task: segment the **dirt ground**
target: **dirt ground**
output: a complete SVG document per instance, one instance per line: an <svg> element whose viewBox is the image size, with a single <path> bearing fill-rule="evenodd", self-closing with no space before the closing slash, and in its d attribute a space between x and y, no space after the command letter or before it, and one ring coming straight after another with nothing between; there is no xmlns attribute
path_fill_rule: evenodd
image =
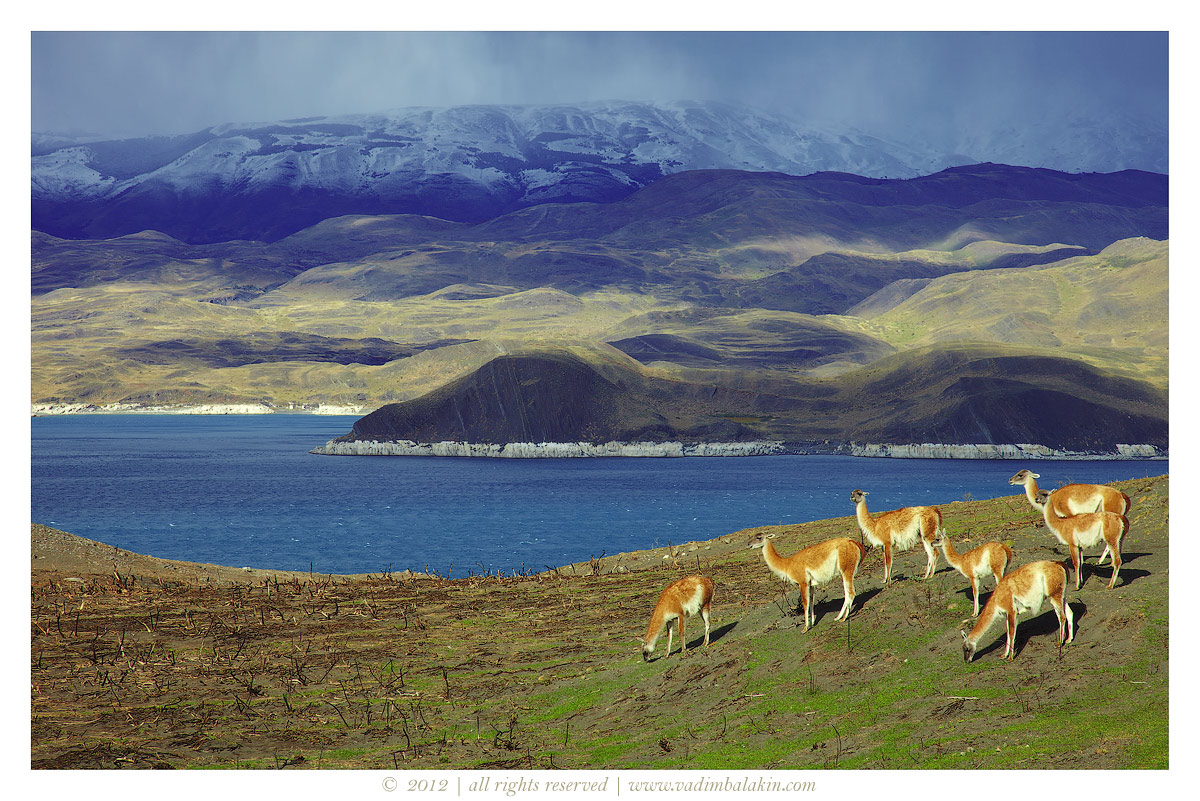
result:
<svg viewBox="0 0 1200 801"><path fill-rule="evenodd" d="M756 528L709 541L595 559L532 575L477 575L453 580L407 573L346 576L252 570L169 561L131 553L35 524L31 526L31 767L36 768L601 768L646 767L1057 768L1166 767L1168 544L1168 481L1165 477L1117 483L1134 500L1119 586L1106 590L1110 567L1093 567L1099 549L1091 552L1082 591L1069 593L1078 631L1074 645L1056 649L1051 609L1021 617L1016 660L1003 662L1003 627L993 627L971 666L963 665L958 630L969 623L971 602L965 579L941 562L933 580L919 581L925 558L920 548L896 556L897 582L884 589L880 551L871 549L859 573L854 613L846 625L832 620L842 603L840 582L819 589L815 628L804 634L794 588L784 588L745 544ZM939 504L960 551L991 538L1012 543L1019 563L1066 557L1021 495L998 499ZM642 662L639 643L658 592L675 577L700 572L717 582L711 648L697 648L704 629L698 617L687 620L688 654L664 656L665 636L649 664ZM830 536L859 536L851 517L770 528L783 555Z"/></svg>

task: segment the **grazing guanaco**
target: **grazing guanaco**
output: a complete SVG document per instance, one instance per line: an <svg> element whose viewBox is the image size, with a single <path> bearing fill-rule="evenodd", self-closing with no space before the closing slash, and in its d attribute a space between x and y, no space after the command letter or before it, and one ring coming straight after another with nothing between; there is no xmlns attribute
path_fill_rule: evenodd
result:
<svg viewBox="0 0 1200 801"><path fill-rule="evenodd" d="M1007 629L1007 641L1004 658L1011 661L1015 655L1015 636L1018 614L1031 611L1037 613L1045 600L1049 600L1058 618L1058 646L1064 645L1064 623L1068 633L1065 642L1070 644L1074 637L1073 614L1066 600L1066 571L1062 564L1052 561L1037 561L1019 567L1002 578L970 632L962 631L964 661L970 663L974 657L979 641L999 615L1004 617Z"/></svg>
<svg viewBox="0 0 1200 801"><path fill-rule="evenodd" d="M1107 511L1122 515L1127 515L1131 502L1128 495L1110 486L1091 484L1078 484L1072 483L1050 492L1050 501L1053 514L1058 517L1068 517L1087 512ZM1024 468L1008 480L1011 485L1019 485L1024 487L1026 497L1030 504L1040 512L1042 510L1036 499L1039 488L1036 482L1040 475ZM1107 544L1097 564L1102 564L1110 554Z"/></svg>
<svg viewBox="0 0 1200 801"><path fill-rule="evenodd" d="M977 618L980 612L979 601L980 580L987 575L993 576L998 584L1013 559L1013 550L1001 542L991 541L983 544L963 554L957 552L947 536L944 529L940 529L933 545L940 548L949 564L970 581L974 601L973 616Z"/></svg>
<svg viewBox="0 0 1200 801"><path fill-rule="evenodd" d="M708 647L710 639L710 607L714 592L714 582L705 576L692 575L680 579L667 586L661 594L655 607L645 636L642 640L643 659L648 661L662 630L666 628L669 637L665 656L670 654L674 627L678 629L681 641L681 656L686 653L686 642L684 630L684 619L686 615L700 614L704 622L705 630L703 645Z"/></svg>
<svg viewBox="0 0 1200 801"><path fill-rule="evenodd" d="M904 551L913 547L919 540L926 551L928 562L923 578L927 579L933 575L937 559L937 553L932 544L941 525L942 517L939 508L931 506L908 507L883 513L873 517L868 511L865 500L869 493L856 488L851 494L851 500L855 504L858 524L867 541L883 548L885 575L885 586L890 585L893 551Z"/></svg>
<svg viewBox="0 0 1200 801"><path fill-rule="evenodd" d="M1050 493L1046 490L1039 490L1034 499L1042 510L1047 527L1061 543L1067 545L1072 563L1076 571L1076 590L1081 589L1083 578L1083 549L1104 542L1112 558L1113 573L1107 588L1112 589L1115 585L1121 564L1120 544L1129 528L1129 519L1123 515L1106 511L1084 513L1064 518L1055 516L1051 510Z"/></svg>
<svg viewBox="0 0 1200 801"><path fill-rule="evenodd" d="M865 546L848 538L836 538L807 547L786 558L781 556L770 541L776 535L760 532L749 539L748 548L761 548L765 563L774 574L792 583L799 585L801 602L804 612L806 633L815 622L813 591L816 586L827 583L840 573L842 578L844 593L843 605L835 620L847 619L852 608L855 595L854 577L865 554Z"/></svg>

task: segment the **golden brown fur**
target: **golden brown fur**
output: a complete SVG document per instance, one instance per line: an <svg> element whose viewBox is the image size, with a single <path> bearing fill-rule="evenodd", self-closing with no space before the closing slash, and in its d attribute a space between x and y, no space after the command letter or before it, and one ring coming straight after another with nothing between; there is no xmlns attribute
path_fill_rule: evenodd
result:
<svg viewBox="0 0 1200 801"><path fill-rule="evenodd" d="M1076 573L1076 590L1080 589L1083 582L1083 549L1103 542L1112 558L1112 576L1107 586L1110 590L1115 586L1122 561L1120 549L1121 543L1129 528L1129 519L1123 515L1105 511L1085 513L1064 518L1056 517L1051 511L1049 492L1041 489L1034 498L1041 507L1047 527L1058 540L1068 546L1070 557Z"/></svg>
<svg viewBox="0 0 1200 801"><path fill-rule="evenodd" d="M994 541L985 543L963 554L959 554L942 529L933 543L940 548L951 566L969 580L973 596L973 616L979 616L979 581L983 576L992 575L998 584L1013 559L1013 550L1003 543Z"/></svg>
<svg viewBox="0 0 1200 801"><path fill-rule="evenodd" d="M1060 563L1051 561L1038 561L1024 565L1006 575L999 583L970 632L962 632L964 660L969 663L974 657L979 641L999 615L1005 617L1007 638L1004 658L1011 661L1015 655L1015 636L1018 614L1027 611L1037 613L1045 600L1049 600L1058 618L1058 646L1072 642L1074 635L1073 614L1066 600L1066 570ZM1064 642L1064 625L1068 632Z"/></svg>
<svg viewBox="0 0 1200 801"><path fill-rule="evenodd" d="M847 538L836 538L807 547L786 558L779 555L770 540L774 535L765 535L761 532L749 540L748 548L762 547L764 560L772 573L800 586L800 603L804 611L806 632L815 621L812 592L815 587L831 580L840 573L843 581L844 599L842 608L835 619L847 619L852 608L855 595L854 577L865 553L865 548L859 543Z"/></svg>
<svg viewBox="0 0 1200 801"><path fill-rule="evenodd" d="M908 507L872 516L867 509L865 497L870 493L857 489L851 493L851 500L855 504L857 520L867 542L883 548L885 575L885 586L890 585L893 552L907 550L920 541L927 554L927 567L923 578L928 579L934 574L938 553L932 546L943 521L939 508L931 506Z"/></svg>
<svg viewBox="0 0 1200 801"><path fill-rule="evenodd" d="M678 580L667 586L661 594L653 612L643 643L643 659L648 660L663 629L667 628L668 636L666 655L670 654L673 633L672 624L678 628L681 641L680 655L686 654L686 643L684 631L684 619L687 614L701 614L705 627L704 646L709 646L710 624L710 609L714 591L714 583L708 577L693 575Z"/></svg>

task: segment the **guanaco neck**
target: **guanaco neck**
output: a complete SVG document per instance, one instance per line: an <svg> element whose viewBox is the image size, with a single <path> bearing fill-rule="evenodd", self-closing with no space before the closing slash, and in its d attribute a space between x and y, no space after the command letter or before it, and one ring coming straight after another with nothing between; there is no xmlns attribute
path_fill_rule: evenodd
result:
<svg viewBox="0 0 1200 801"><path fill-rule="evenodd" d="M940 545L941 549L948 563L955 567L960 569L961 561L961 555L957 552L949 539L943 536Z"/></svg>
<svg viewBox="0 0 1200 801"><path fill-rule="evenodd" d="M970 644L974 647L991 626L999 611L999 606L996 600L996 592L993 595L984 607L979 617L967 636Z"/></svg>
<svg viewBox="0 0 1200 801"><path fill-rule="evenodd" d="M1040 506L1043 512L1043 516L1047 526L1052 533L1058 534L1058 528L1055 524L1056 518L1051 509L1051 502L1049 497L1047 497L1046 503Z"/></svg>
<svg viewBox="0 0 1200 801"><path fill-rule="evenodd" d="M874 533L874 519L869 512L867 508L865 498L859 500L856 504L856 514L857 520L860 526L866 533Z"/></svg>
<svg viewBox="0 0 1200 801"><path fill-rule="evenodd" d="M1038 492L1039 488L1034 477L1030 475L1026 477L1023 484L1028 501L1036 508L1039 506L1035 499ZM1050 505L1047 502L1047 507Z"/></svg>
<svg viewBox="0 0 1200 801"><path fill-rule="evenodd" d="M643 644L649 648L653 648L664 627L664 621L665 615L657 608L653 615L646 634L643 640Z"/></svg>
<svg viewBox="0 0 1200 801"><path fill-rule="evenodd" d="M775 573L781 575L785 575L783 558L779 555L770 539L764 539L762 550L764 559L768 567Z"/></svg>

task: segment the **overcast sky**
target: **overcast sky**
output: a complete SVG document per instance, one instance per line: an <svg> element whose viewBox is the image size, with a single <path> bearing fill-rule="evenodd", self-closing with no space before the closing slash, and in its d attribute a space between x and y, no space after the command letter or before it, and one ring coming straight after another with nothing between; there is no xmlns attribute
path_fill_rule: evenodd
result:
<svg viewBox="0 0 1200 801"><path fill-rule="evenodd" d="M817 32L722 33L550 32L521 33L309 32L273 33L205 32L34 32L31 38L32 130L82 132L118 136L188 133L226 122L263 122L297 117L380 111L405 106L579 102L590 100L726 100L879 130L895 127L934 129L961 121L1018 123L1068 112L1105 116L1125 111L1167 123L1168 35L1152 32L821 33Z"/></svg>

